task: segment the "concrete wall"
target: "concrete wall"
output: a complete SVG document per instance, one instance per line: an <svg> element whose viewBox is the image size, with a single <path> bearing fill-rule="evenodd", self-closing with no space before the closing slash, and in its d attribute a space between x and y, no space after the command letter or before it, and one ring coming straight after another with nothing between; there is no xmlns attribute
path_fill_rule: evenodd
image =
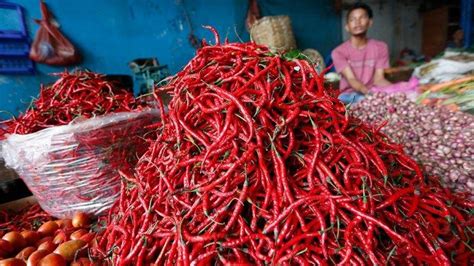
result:
<svg viewBox="0 0 474 266"><path fill-rule="evenodd" d="M392 43L394 48L395 56L397 56L400 51L405 48L409 48L413 50L418 53L421 53L422 43L422 19L421 15L418 10L421 1L414 1L407 2L396 2L395 8L396 12L394 24L394 39Z"/></svg>
<svg viewBox="0 0 474 266"><path fill-rule="evenodd" d="M60 24L62 32L79 48L84 57L82 66L98 72L110 74L131 74L127 64L131 60L142 57L157 57L160 62L168 65L173 74L185 65L194 54L194 50L188 42L187 38L191 26L199 38L211 39L212 35L206 30L202 29L201 25L214 25L222 36L228 36L231 41L236 41L240 38L246 41L250 40L244 25L248 4L248 0L80 0L45 0ZM297 1L277 0L260 0L262 15L274 15L287 14L291 17L299 48L315 48L327 55L341 40L341 17L332 10L333 0L301 0ZM64 68L55 68L37 64L37 74L30 76L0 76L0 109L15 114L25 110L32 98L38 94L40 84L51 80L47 73L62 71ZM32 39L38 26L32 23L33 18L40 18L39 0L9 0L21 5L25 8L29 31ZM4 113L0 113L0 118L9 117Z"/></svg>

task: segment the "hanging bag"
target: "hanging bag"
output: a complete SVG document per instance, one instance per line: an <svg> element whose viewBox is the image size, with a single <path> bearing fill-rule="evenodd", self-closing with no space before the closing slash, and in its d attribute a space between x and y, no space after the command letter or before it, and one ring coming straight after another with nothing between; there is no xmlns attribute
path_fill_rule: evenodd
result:
<svg viewBox="0 0 474 266"><path fill-rule="evenodd" d="M41 63L50 65L63 66L78 64L81 60L81 57L77 50L73 45L59 30L59 26L52 23L51 14L45 3L41 1L40 4L41 6L42 20L34 20L41 26L37 32L30 51L30 56L31 60Z"/></svg>

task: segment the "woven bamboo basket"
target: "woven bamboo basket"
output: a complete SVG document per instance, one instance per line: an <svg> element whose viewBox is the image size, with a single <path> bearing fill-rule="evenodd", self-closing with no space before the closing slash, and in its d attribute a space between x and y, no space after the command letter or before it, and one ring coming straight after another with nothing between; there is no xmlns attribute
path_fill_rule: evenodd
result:
<svg viewBox="0 0 474 266"><path fill-rule="evenodd" d="M296 43L289 16L281 15L283 16L270 16L264 17L260 19L253 24L251 28L250 33L252 40L258 44L264 45L275 51L280 52L291 50L296 48Z"/></svg>

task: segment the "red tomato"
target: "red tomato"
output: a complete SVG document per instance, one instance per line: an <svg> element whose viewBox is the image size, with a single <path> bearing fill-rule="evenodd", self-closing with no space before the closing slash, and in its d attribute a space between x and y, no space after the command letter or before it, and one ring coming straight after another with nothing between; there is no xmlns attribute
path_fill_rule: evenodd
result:
<svg viewBox="0 0 474 266"><path fill-rule="evenodd" d="M15 250L19 250L25 247L26 245L26 241L23 236L19 233L15 231L12 231L7 233L1 238L11 243Z"/></svg>
<svg viewBox="0 0 474 266"><path fill-rule="evenodd" d="M83 236L88 233L88 231L84 229L80 229L76 231L71 234L70 237L71 240L75 240L79 239Z"/></svg>
<svg viewBox="0 0 474 266"><path fill-rule="evenodd" d="M91 261L90 259L86 258L80 258L76 260L69 265L74 266L93 266L98 265L98 264Z"/></svg>
<svg viewBox="0 0 474 266"><path fill-rule="evenodd" d="M72 261L76 255L76 254L80 253L81 249L85 251L83 248L88 244L84 241L80 240L70 240L58 246L54 253L60 254L66 261Z"/></svg>
<svg viewBox="0 0 474 266"><path fill-rule="evenodd" d="M67 265L65 260L61 255L53 253L51 253L43 258L39 261L38 266L65 266Z"/></svg>
<svg viewBox="0 0 474 266"><path fill-rule="evenodd" d="M0 251L2 251L7 254L12 253L15 249L13 245L8 241L3 239L0 239Z"/></svg>
<svg viewBox="0 0 474 266"><path fill-rule="evenodd" d="M73 227L72 223L72 219L63 219L59 220L55 220L55 221L61 229L71 228Z"/></svg>
<svg viewBox="0 0 474 266"><path fill-rule="evenodd" d="M0 260L0 266L26 266L26 264L23 260L15 258L10 258L8 259Z"/></svg>
<svg viewBox="0 0 474 266"><path fill-rule="evenodd" d="M16 258L26 261L31 254L35 251L36 251L36 248L31 246L29 246L20 251L15 257Z"/></svg>
<svg viewBox="0 0 474 266"><path fill-rule="evenodd" d="M85 227L89 225L89 219L88 215L82 212L78 212L74 214L72 221L72 225L77 228Z"/></svg>
<svg viewBox="0 0 474 266"><path fill-rule="evenodd" d="M27 245L31 246L35 245L38 240L42 238L41 237L40 233L34 231L26 230L20 233L24 238L27 244Z"/></svg>
<svg viewBox="0 0 474 266"><path fill-rule="evenodd" d="M68 239L67 234L66 236L65 232L59 232L54 238L52 242L53 242L53 243L58 245L67 241Z"/></svg>
<svg viewBox="0 0 474 266"><path fill-rule="evenodd" d="M46 242L51 241L52 243L53 237L49 236L46 237L42 238L41 239L37 241L35 246L37 247L43 243Z"/></svg>
<svg viewBox="0 0 474 266"><path fill-rule="evenodd" d="M49 254L50 253L54 251L58 245L53 243L52 241L47 241L43 243L38 246L38 250L47 250Z"/></svg>
<svg viewBox="0 0 474 266"><path fill-rule="evenodd" d="M41 259L49 254L51 254L46 250L36 250L30 255L27 261L27 266L37 266L39 262Z"/></svg>
<svg viewBox="0 0 474 266"><path fill-rule="evenodd" d="M49 221L40 226L41 227L37 230L41 235L45 236L49 236L54 235L54 234L59 227L57 223L53 221Z"/></svg>

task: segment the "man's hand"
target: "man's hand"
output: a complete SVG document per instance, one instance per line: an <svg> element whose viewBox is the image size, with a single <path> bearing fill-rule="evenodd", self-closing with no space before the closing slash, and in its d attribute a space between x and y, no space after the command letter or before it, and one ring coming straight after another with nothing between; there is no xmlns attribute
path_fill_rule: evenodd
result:
<svg viewBox="0 0 474 266"><path fill-rule="evenodd" d="M366 86L361 83L362 86L358 89L358 93L359 92L365 95L368 94L369 94L369 90Z"/></svg>
<svg viewBox="0 0 474 266"><path fill-rule="evenodd" d="M392 83L385 79L384 73L384 69L376 69L374 77L374 85L382 87L384 87L392 84Z"/></svg>
<svg viewBox="0 0 474 266"><path fill-rule="evenodd" d="M348 82L351 87L352 88L358 92L365 94L369 93L369 91L367 87L361 82L357 79L349 66L347 66L341 73Z"/></svg>

